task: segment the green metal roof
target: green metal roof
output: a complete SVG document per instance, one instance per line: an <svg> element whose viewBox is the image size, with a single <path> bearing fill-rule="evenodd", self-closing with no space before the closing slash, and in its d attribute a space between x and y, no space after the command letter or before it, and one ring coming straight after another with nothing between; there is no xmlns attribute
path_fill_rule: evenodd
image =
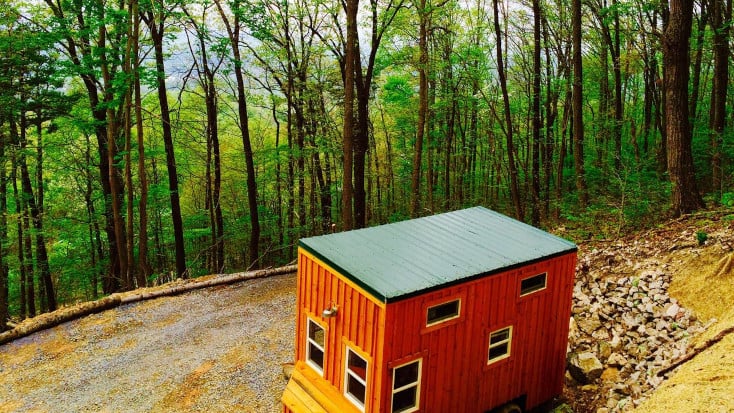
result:
<svg viewBox="0 0 734 413"><path fill-rule="evenodd" d="M571 252L577 249L575 244L524 223L483 207L476 207L462 210L368 228L301 239L299 245L366 290L377 299L387 303L472 279Z"/></svg>

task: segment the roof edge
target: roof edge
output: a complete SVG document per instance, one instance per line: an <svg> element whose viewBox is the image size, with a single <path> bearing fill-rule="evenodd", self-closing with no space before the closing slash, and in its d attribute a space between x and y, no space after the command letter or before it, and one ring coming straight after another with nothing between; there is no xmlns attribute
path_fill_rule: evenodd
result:
<svg viewBox="0 0 734 413"><path fill-rule="evenodd" d="M305 244L299 238L298 247L303 249L312 255L339 272L339 274L345 277L369 294L376 300L385 304L388 303L387 297L368 285L357 277L354 276L343 268L332 261L314 249Z"/></svg>
<svg viewBox="0 0 734 413"><path fill-rule="evenodd" d="M459 285L468 282L496 275L500 273L509 271L538 263L550 259L556 258L567 255L576 254L578 250L578 247L575 248L541 257L533 260L527 261L504 267L496 269L492 271L479 274L463 278L417 291L389 298L385 297L385 303L389 304L413 298L428 293L437 291L445 288Z"/></svg>

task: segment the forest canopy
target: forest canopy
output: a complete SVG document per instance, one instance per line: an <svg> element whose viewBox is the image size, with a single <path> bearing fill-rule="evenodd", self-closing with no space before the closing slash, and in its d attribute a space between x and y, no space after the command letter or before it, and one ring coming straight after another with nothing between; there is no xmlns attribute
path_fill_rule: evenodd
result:
<svg viewBox="0 0 734 413"><path fill-rule="evenodd" d="M298 238L384 223L481 204L537 226L566 228L572 238L602 238L711 205L733 205L730 83L731 1L531 0L354 0L334 1L306 0L11 0L0 12L0 327L68 303L184 277L279 265L293 261Z"/></svg>

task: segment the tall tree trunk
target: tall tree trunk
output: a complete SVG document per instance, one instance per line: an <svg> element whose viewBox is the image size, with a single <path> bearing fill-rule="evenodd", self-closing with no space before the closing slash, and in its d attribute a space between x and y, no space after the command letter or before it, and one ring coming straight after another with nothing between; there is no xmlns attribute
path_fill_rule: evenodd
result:
<svg viewBox="0 0 734 413"><path fill-rule="evenodd" d="M132 127L134 82L130 82L124 93L123 121L124 151L124 179L128 202L126 204L126 261L128 264L127 276L124 281L128 284L128 289L132 289L136 288L135 267L135 256L134 252L135 248L134 229L134 189L132 173ZM133 71L133 65L138 59L137 55L133 55L133 48L137 46L132 43L136 40L132 32L134 26L133 19L137 19L136 0L131 0L128 5L127 28L127 41L123 65L123 72L131 75L134 80L136 75Z"/></svg>
<svg viewBox="0 0 734 413"><path fill-rule="evenodd" d="M110 183L110 196L112 200L112 214L119 272L123 289L130 289L129 276L129 264L126 253L127 239L122 208L124 200L123 185L116 163L116 156L118 152L118 146L117 139L119 135L120 124L115 111L113 85L113 72L115 65L107 60L107 49L102 48L99 58L104 89L105 113L105 120L107 136L106 140L108 145L107 160L110 166L107 178ZM105 26L100 26L100 44L106 44L107 31Z"/></svg>
<svg viewBox="0 0 734 413"><path fill-rule="evenodd" d="M715 200L719 200L723 191L722 185L723 181L722 148L726 123L727 92L729 80L729 26L731 18L731 0L712 0L713 18L712 25L714 29L714 71L711 100L710 133L712 159L711 164L712 171L711 188L716 195Z"/></svg>
<svg viewBox="0 0 734 413"><path fill-rule="evenodd" d="M572 0L572 32L573 54L573 84L572 101L573 113L572 117L573 125L573 143L574 161L576 180L576 187L578 194L580 208L586 208L588 204L588 195L586 181L584 161L584 136L583 115L582 111L583 105L583 81L582 77L583 73L582 62L581 37L582 24L581 15L581 0Z"/></svg>
<svg viewBox="0 0 734 413"><path fill-rule="evenodd" d="M0 332L6 331L7 327L6 321L9 319L9 288L8 267L6 263L6 257L7 253L6 249L8 232L7 229L7 218L8 214L7 205L7 162L5 150L6 144L6 136L0 133Z"/></svg>
<svg viewBox="0 0 734 413"><path fill-rule="evenodd" d="M622 164L622 128L624 120L623 105L622 77L621 68L621 53L620 30L620 25L618 1L613 0L612 4L614 9L614 36L611 49L613 62L613 72L615 91L614 97L615 113L613 132L614 146L614 165L615 171L620 171Z"/></svg>
<svg viewBox="0 0 734 413"><path fill-rule="evenodd" d="M133 51L134 97L138 159L137 168L140 189L138 209L139 221L138 246L138 268L136 272L138 288L148 285L148 279L152 273L152 269L148 259L148 183L145 160L145 144L142 111L142 103L139 58L139 43L140 23L141 19L139 13L138 0L132 0L134 21L133 33Z"/></svg>
<svg viewBox="0 0 734 413"><path fill-rule="evenodd" d="M353 176L354 152L354 111L355 89L355 68L357 44L357 16L359 0L345 0L346 22L346 40L344 56L344 102L343 139L343 158L342 217L344 230L349 230L354 227L353 212L353 197L354 193L352 180Z"/></svg>
<svg viewBox="0 0 734 413"><path fill-rule="evenodd" d="M541 131L541 108L540 104L541 86L541 9L540 0L533 0L534 28L533 71L532 122L533 135L532 142L532 163L531 172L532 176L531 195L531 225L538 227L540 224L540 159Z"/></svg>
<svg viewBox="0 0 734 413"><path fill-rule="evenodd" d="M419 80L419 101L418 114L411 181L411 202L410 213L412 217L416 217L420 215L420 211L421 191L420 192L423 144L426 126L428 107L428 78L427 74L428 66L428 48L427 33L429 21L429 13L426 0L421 0L419 4L420 10L418 11L420 20L419 27L419 60L418 64Z"/></svg>
<svg viewBox="0 0 734 413"><path fill-rule="evenodd" d="M702 0L700 3L700 13L697 24L696 44L695 53L693 60L692 75L690 89L691 91L689 99L689 117L694 121L689 122L692 132L698 113L698 104L700 91L702 64L703 64L704 46L707 42L705 39L709 16L711 7L715 7L714 3L718 0ZM714 50L717 46L714 44Z"/></svg>
<svg viewBox="0 0 734 413"><path fill-rule="evenodd" d="M25 154L26 146L26 128L25 115L21 112L20 127L20 147L21 155L19 161L21 172L21 178L23 198L27 205L33 225L35 233L36 245L36 265L40 281L42 284L45 295L44 297L48 311L54 311L57 307L53 283L51 277L41 215L33 191Z"/></svg>
<svg viewBox="0 0 734 413"><path fill-rule="evenodd" d="M25 243L24 222L26 218L24 203L19 191L17 182L18 158L17 150L13 150L11 154L11 159L10 180L12 184L13 194L13 198L15 201L15 209L18 246L17 247L17 257L19 265L19 274L20 280L19 291L20 299L19 308L20 318L25 319L29 314L29 305L27 299L29 295L27 290L28 286L28 279L33 276L28 273L25 260ZM11 122L10 127L11 142L17 146L17 140L15 124Z"/></svg>
<svg viewBox="0 0 734 413"><path fill-rule="evenodd" d="M668 169L672 186L672 211L674 216L679 216L696 210L704 206L695 179L692 151L688 99L689 66L690 62L689 40L691 32L693 8L693 0L669 0L669 19L664 28L662 39L665 93L666 97L665 113L667 140Z"/></svg>
<svg viewBox="0 0 734 413"><path fill-rule="evenodd" d="M504 60L502 48L502 35L499 18L499 9L498 0L493 0L494 21L494 25L497 44L496 46L497 66L498 75L503 97L505 124L504 126L507 143L507 147L510 181L510 194L515 213L516 218L522 221L524 218L524 214L519 187L517 166L515 160L515 147L513 135L513 126L511 109L504 64Z"/></svg>
<svg viewBox="0 0 734 413"><path fill-rule="evenodd" d="M258 208L258 194L254 164L254 158L249 129L249 119L247 111L247 104L244 81L243 66L239 45L240 39L240 17L242 13L240 9L240 0L235 0L232 5L234 20L230 21L221 5L220 0L215 0L216 5L222 19L226 26L230 44L233 52L234 70L236 81L239 124L245 159L247 178L247 190L250 225L250 236L248 252L248 268L256 268L260 266L259 259L260 226Z"/></svg>
<svg viewBox="0 0 734 413"><path fill-rule="evenodd" d="M171 208L171 215L174 232L176 276L187 278L182 218L181 214L178 178L173 142L171 120L167 94L163 47L164 29L164 18L154 15L153 11L148 11L146 22L149 28L154 45L156 68L156 83L161 115L161 122L168 175L169 196Z"/></svg>
<svg viewBox="0 0 734 413"><path fill-rule="evenodd" d="M91 55L100 49L89 47L92 42L90 37L93 32L85 20L86 17L82 8L76 8L68 13L83 29L76 32L68 31L66 41L68 47L66 50L71 62L76 69L84 85L87 95L91 112L94 119L94 129L97 142L99 175L104 202L105 232L108 246L109 258L109 269L105 274L103 281L103 290L107 295L119 289L120 273L120 267L118 259L118 244L115 232L113 213L113 205L120 202L119 197L112 197L110 176L115 184L121 186L119 174L110 174L110 168L117 168L109 162L109 150L105 108L100 103L98 86L100 79L87 66L89 62L96 62L99 57ZM56 18L62 21L68 16L65 9L58 7L59 3L52 0L44 0ZM104 38L94 40L102 45L106 46ZM76 33L80 37L72 37ZM113 154L113 158L118 154Z"/></svg>

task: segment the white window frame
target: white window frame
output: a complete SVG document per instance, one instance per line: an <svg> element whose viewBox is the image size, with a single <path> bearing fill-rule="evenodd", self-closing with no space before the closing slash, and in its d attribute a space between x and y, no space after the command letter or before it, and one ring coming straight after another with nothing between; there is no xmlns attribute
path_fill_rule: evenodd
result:
<svg viewBox="0 0 734 413"><path fill-rule="evenodd" d="M369 360L361 354L349 346L346 346L344 365L344 381L343 392L346 398L361 411L364 412L368 394L368 388L367 384L369 379ZM365 362L365 378L363 379L355 372L351 371L349 367L349 358L351 352ZM349 392L349 388L348 385L350 376L351 377L364 386L365 400L361 401Z"/></svg>
<svg viewBox="0 0 734 413"><path fill-rule="evenodd" d="M455 299L449 300L433 305L426 307L426 327L430 327L453 320L458 319L461 315L461 306L462 308L461 298L457 298ZM439 319L432 322L428 320L428 315L429 311L433 308L438 307L449 304L454 302L458 303L457 304L457 309L456 314L448 317Z"/></svg>
<svg viewBox="0 0 734 413"><path fill-rule="evenodd" d="M487 365L492 364L510 357L511 353L512 341L513 326L509 326L490 332L488 341L489 343L487 351ZM489 358L490 353L492 349L501 346L505 344L507 345L507 350L504 354L497 356L493 358ZM492 336L505 331L507 331L507 338L493 343L492 340Z"/></svg>
<svg viewBox="0 0 734 413"><path fill-rule="evenodd" d="M547 271L542 273L538 274L528 277L523 278L520 282L520 297L522 297L545 290L547 287ZM542 287L537 288L533 288L528 291L523 292L522 286L522 282L531 279L543 276L543 283Z"/></svg>
<svg viewBox="0 0 734 413"><path fill-rule="evenodd" d="M416 388L415 395L415 401L414 405L406 410L402 410L398 413L408 413L418 411L420 408L420 398L421 396L420 391L422 379L422 358L409 361L393 368L391 400L391 412L394 412L392 404L396 393L415 387ZM394 387L396 382L395 373L400 368L414 363L418 363L417 381L409 383L398 388Z"/></svg>
<svg viewBox="0 0 734 413"><path fill-rule="evenodd" d="M326 358L326 334L327 332L325 328L310 317L307 317L306 330L306 363L314 369L318 373L323 377L324 371L322 366L320 366L313 361L311 357L311 345L315 346L317 349L321 350L323 359L322 358L322 362L325 366ZM310 327L311 323L318 327L323 331L324 337L324 343L323 347L315 341L310 337Z"/></svg>

